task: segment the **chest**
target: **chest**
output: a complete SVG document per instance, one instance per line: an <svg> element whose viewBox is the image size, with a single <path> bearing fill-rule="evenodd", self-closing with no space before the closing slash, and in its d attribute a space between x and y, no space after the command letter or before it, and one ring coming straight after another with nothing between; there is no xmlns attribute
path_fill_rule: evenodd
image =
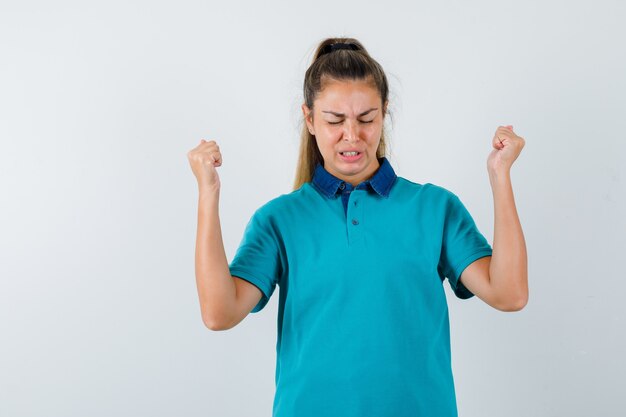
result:
<svg viewBox="0 0 626 417"><path fill-rule="evenodd" d="M441 282L437 270L441 248L442 225L437 216L426 212L411 201L399 202L375 196L365 190L354 190L349 196L346 210L340 198L325 200L321 205L314 208L305 208L290 214L292 219L286 219L291 226L282 228L281 235L286 266L283 286L289 293L289 297L303 305L327 299L348 303L380 300L388 300L390 295L408 292L427 299L430 294L441 291Z"/></svg>

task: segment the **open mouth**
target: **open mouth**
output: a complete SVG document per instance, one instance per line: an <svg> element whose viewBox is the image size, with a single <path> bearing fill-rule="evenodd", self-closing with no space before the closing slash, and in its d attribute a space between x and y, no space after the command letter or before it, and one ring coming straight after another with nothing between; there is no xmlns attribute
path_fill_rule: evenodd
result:
<svg viewBox="0 0 626 417"><path fill-rule="evenodd" d="M339 152L338 154L340 155L341 159L348 162L355 161L361 158L362 154L361 152L353 151L351 152Z"/></svg>

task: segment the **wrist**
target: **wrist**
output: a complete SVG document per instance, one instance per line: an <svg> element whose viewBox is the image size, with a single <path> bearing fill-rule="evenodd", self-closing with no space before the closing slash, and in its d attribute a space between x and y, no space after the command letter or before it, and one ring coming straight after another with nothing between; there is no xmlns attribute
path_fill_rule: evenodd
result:
<svg viewBox="0 0 626 417"><path fill-rule="evenodd" d="M499 169L497 170L490 170L488 171L490 182L494 183L509 182L510 182L510 170L508 169Z"/></svg>
<svg viewBox="0 0 626 417"><path fill-rule="evenodd" d="M219 198L220 188L221 187L217 186L199 185L199 194L200 198Z"/></svg>

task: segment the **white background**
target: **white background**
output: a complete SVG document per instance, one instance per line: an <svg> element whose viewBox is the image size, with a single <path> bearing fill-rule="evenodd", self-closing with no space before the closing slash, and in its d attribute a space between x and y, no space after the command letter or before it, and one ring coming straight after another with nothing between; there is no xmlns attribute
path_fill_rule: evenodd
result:
<svg viewBox="0 0 626 417"><path fill-rule="evenodd" d="M625 198L626 110L626 7L622 1L593 2L540 1L374 2L133 2L1 1L0 14L0 416L270 416L273 398L278 291L265 309L226 332L209 331L202 323L195 285L194 254L197 213L197 185L185 155L203 139L218 141L222 152L220 214L227 256L231 261L251 213L269 199L291 191L299 141L303 76L318 42L331 35L358 38L385 69L391 85L390 161L397 174L418 183L434 182L456 193L470 210L480 230L493 243L493 201L485 165L497 126L511 124L527 143L511 172L515 197L528 248L530 300L524 311L500 313L477 298L458 300L444 282L450 310L453 364L460 417L622 416L626 315L624 305Z"/></svg>

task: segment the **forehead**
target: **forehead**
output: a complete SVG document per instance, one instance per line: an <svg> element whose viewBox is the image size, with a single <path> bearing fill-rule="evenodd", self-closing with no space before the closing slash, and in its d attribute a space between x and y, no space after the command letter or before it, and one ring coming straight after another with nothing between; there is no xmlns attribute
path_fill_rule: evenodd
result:
<svg viewBox="0 0 626 417"><path fill-rule="evenodd" d="M378 91L372 83L364 80L328 80L323 83L322 91L318 95L315 100L318 110L321 106L325 107L329 106L333 109L324 108L319 110L346 110L354 109L355 112L366 106L376 106L380 104L381 98Z"/></svg>

